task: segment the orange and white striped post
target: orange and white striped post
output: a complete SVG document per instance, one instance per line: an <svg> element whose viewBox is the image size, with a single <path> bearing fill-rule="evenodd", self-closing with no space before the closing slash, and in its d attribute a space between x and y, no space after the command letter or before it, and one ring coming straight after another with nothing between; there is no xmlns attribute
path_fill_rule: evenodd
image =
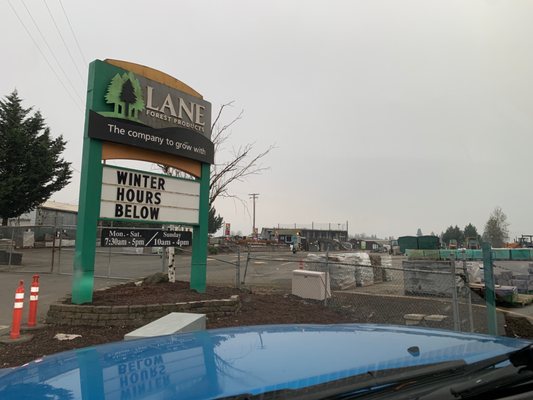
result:
<svg viewBox="0 0 533 400"><path fill-rule="evenodd" d="M23 307L24 299L24 285L23 280L20 280L19 285L16 290L15 297L12 325L10 335L10 339L18 339L20 336L20 329L22 318Z"/></svg>
<svg viewBox="0 0 533 400"><path fill-rule="evenodd" d="M27 322L28 327L32 327L36 326L37 314L38 299L39 289L39 275L33 275L33 279L30 290L30 298L29 309L28 324Z"/></svg>

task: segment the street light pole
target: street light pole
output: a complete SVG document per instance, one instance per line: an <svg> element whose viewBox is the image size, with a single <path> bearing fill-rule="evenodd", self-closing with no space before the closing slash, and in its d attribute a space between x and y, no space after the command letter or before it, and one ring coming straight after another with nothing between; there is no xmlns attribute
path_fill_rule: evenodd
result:
<svg viewBox="0 0 533 400"><path fill-rule="evenodd" d="M252 233L253 237L256 237L256 233L255 216L255 201L257 197L258 199L259 193L252 193L248 195L250 196L250 197L253 201L253 229Z"/></svg>

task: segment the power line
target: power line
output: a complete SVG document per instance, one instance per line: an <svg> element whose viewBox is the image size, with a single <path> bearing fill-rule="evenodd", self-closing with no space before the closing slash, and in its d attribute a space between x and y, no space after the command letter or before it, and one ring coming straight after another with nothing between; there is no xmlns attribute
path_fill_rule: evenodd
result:
<svg viewBox="0 0 533 400"><path fill-rule="evenodd" d="M10 0L8 0L8 4L21 24L28 35L33 42L48 66L71 99L76 105L80 111L84 111L80 105L72 95L70 91L69 91L60 77L52 66L48 59L36 41L31 33L28 29L11 3Z"/></svg>
<svg viewBox="0 0 533 400"><path fill-rule="evenodd" d="M77 46L79 52L85 65L87 64L86 58L83 53L80 45L78 41L70 21L66 12L64 8L61 0L59 0L59 2L63 11L63 13L67 21L70 28L70 30Z"/></svg>
<svg viewBox="0 0 533 400"><path fill-rule="evenodd" d="M84 79L75 61L64 38L54 17L46 1L47 0L44 0L44 3L56 29L61 39L70 58L75 68L82 83L84 83Z"/></svg>
<svg viewBox="0 0 533 400"><path fill-rule="evenodd" d="M49 51L56 62L73 91L79 99L81 104L83 104L83 100L79 95L76 89L63 68L49 44L44 35L40 29L33 16L23 0L21 2L26 10L35 27L39 33Z"/></svg>

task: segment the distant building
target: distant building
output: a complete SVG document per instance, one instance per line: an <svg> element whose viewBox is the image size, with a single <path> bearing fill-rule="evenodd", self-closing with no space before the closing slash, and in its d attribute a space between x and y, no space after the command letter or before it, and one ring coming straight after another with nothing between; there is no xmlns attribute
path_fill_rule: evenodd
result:
<svg viewBox="0 0 533 400"><path fill-rule="evenodd" d="M78 207L77 205L68 204L52 201L46 201L35 209L16 218L12 218L8 220L8 226L21 228L13 229L7 233L7 238L14 240L15 248L36 247L47 247L55 245L68 246L73 246L75 242ZM59 237L59 244L56 242Z"/></svg>
<svg viewBox="0 0 533 400"><path fill-rule="evenodd" d="M9 219L8 224L10 226L75 226L77 223L78 205L69 204L52 201L47 201L34 210L18 217Z"/></svg>
<svg viewBox="0 0 533 400"><path fill-rule="evenodd" d="M262 228L260 237L265 240L269 240L287 244L292 242L292 237L295 235L301 236L311 243L321 239L330 240L335 240L341 242L346 242L348 238L348 231L343 229L327 229L301 228L295 227L297 228Z"/></svg>

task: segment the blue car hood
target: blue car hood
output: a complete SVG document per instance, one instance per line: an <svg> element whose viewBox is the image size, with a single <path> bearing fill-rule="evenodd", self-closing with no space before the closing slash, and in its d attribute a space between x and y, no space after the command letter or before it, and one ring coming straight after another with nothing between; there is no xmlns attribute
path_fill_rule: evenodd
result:
<svg viewBox="0 0 533 400"><path fill-rule="evenodd" d="M528 341L507 338L430 329L382 325L345 324L341 325L275 325L221 329L121 342L79 349L45 357L20 367L0 370L0 398L43 398L88 399L183 399L214 398L246 393L256 394L287 388L296 389L371 371L457 360L470 363L518 349L527 345ZM29 393L35 393L35 397L27 397Z"/></svg>

